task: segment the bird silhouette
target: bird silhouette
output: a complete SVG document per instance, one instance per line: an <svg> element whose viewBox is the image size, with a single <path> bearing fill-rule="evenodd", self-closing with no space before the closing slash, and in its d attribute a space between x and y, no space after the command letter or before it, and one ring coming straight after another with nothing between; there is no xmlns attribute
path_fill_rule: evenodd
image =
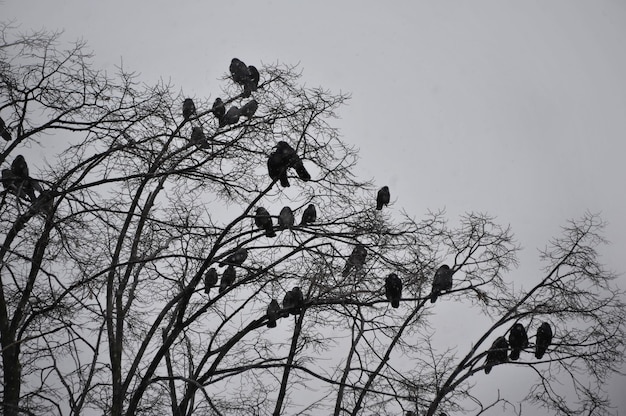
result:
<svg viewBox="0 0 626 416"><path fill-rule="evenodd" d="M267 210L262 207L258 207L256 211L254 220L257 227L265 230L265 235L268 237L275 237L276 234L273 228L273 222L271 216Z"/></svg>
<svg viewBox="0 0 626 416"><path fill-rule="evenodd" d="M31 202L35 200L35 190L42 193L42 189L38 181L30 177L27 163L22 155L17 155L11 165L11 175L5 174L3 173L3 178L6 176L6 179L13 185L11 188L15 194L24 199L29 199Z"/></svg>
<svg viewBox="0 0 626 416"><path fill-rule="evenodd" d="M286 293L283 299L283 308L293 315L301 314L302 310L302 306L304 305L304 298L300 288L299 287L295 287Z"/></svg>
<svg viewBox="0 0 626 416"><path fill-rule="evenodd" d="M196 145L197 147L201 148L205 148L209 147L209 144L205 135L202 127L197 126L192 128L191 139L191 143Z"/></svg>
<svg viewBox="0 0 626 416"><path fill-rule="evenodd" d="M253 99L244 104L240 109L240 115L247 118L252 118L257 110L258 108L258 102L254 99Z"/></svg>
<svg viewBox="0 0 626 416"><path fill-rule="evenodd" d="M441 291L446 291L452 289L452 278L453 272L448 265L444 264L438 268L435 274L433 282L430 302L434 304Z"/></svg>
<svg viewBox="0 0 626 416"><path fill-rule="evenodd" d="M387 206L389 204L390 200L390 194L389 187L387 186L383 186L378 192L377 194L376 207L377 210L382 210L383 206Z"/></svg>
<svg viewBox="0 0 626 416"><path fill-rule="evenodd" d="M11 134L6 125L4 120L0 117L0 134L3 139L7 141L10 141L12 138Z"/></svg>
<svg viewBox="0 0 626 416"><path fill-rule="evenodd" d="M219 293L223 292L236 281L236 271L234 267L235 266L229 265L223 273L222 276L220 284Z"/></svg>
<svg viewBox="0 0 626 416"><path fill-rule="evenodd" d="M251 76L250 70L246 64L242 61L237 58L232 58L229 68L232 78L234 82L243 86L250 80Z"/></svg>
<svg viewBox="0 0 626 416"><path fill-rule="evenodd" d="M521 323L515 323L511 328L509 334L509 344L511 348L510 356L509 356L511 360L518 360L520 356L521 351L528 346L528 338L527 333L524 327Z"/></svg>
<svg viewBox="0 0 626 416"><path fill-rule="evenodd" d="M279 230L289 229L293 227L295 222L295 218L293 212L290 207L286 206L281 209L278 219Z"/></svg>
<svg viewBox="0 0 626 416"><path fill-rule="evenodd" d="M342 272L342 277L347 277L350 273L353 267L357 273L362 269L366 259L367 254L367 250L363 244L357 244L353 249L350 255L346 261L346 264Z"/></svg>
<svg viewBox="0 0 626 416"><path fill-rule="evenodd" d="M400 278L395 273L391 273L385 280L385 294L386 298L390 301L392 308L399 308L400 301L402 294L402 282Z"/></svg>
<svg viewBox="0 0 626 416"><path fill-rule="evenodd" d="M210 289L218 284L218 274L215 268L211 268L207 270L207 271L204 278L204 288L205 292L207 295L210 293Z"/></svg>
<svg viewBox="0 0 626 416"><path fill-rule="evenodd" d="M226 265L241 266L248 256L248 252L246 248L241 247L234 252L229 255L226 259L219 263L219 266L222 267L226 266Z"/></svg>
<svg viewBox="0 0 626 416"><path fill-rule="evenodd" d="M269 155L267 164L268 168L268 173L271 179L280 181L281 186L286 187L290 186L286 171L286 167L283 165L282 158L277 152L273 152Z"/></svg>
<svg viewBox="0 0 626 416"><path fill-rule="evenodd" d="M196 114L196 108L194 103L192 99L188 98L186 98L183 103L182 114L183 112L183 118L186 120L190 118L191 116Z"/></svg>
<svg viewBox="0 0 626 416"><path fill-rule="evenodd" d="M232 125L236 124L239 120L241 115L240 110L237 106L231 106L225 114L220 120L219 118L219 127L223 127L228 125Z"/></svg>
<svg viewBox="0 0 626 416"><path fill-rule="evenodd" d="M299 225L306 225L315 222L317 219L317 214L315 205L311 204L309 204L302 214L301 224Z"/></svg>
<svg viewBox="0 0 626 416"><path fill-rule="evenodd" d="M225 106L222 100L218 97L214 102L212 108L213 113L219 121L223 118L226 112Z"/></svg>
<svg viewBox="0 0 626 416"><path fill-rule="evenodd" d="M267 308L267 315L268 319L267 326L269 328L273 328L277 326L277 321L280 317L279 312L280 314L280 306L276 299L272 299L270 303Z"/></svg>
<svg viewBox="0 0 626 416"><path fill-rule="evenodd" d="M535 357L540 360L544 355L550 345L552 341L553 336L553 332L551 327L549 323L543 322L539 327L536 336Z"/></svg>
<svg viewBox="0 0 626 416"><path fill-rule="evenodd" d="M493 366L498 364L503 363L508 361L508 349L509 345L505 337L499 336L494 342L490 348L487 353L485 364L485 373L489 374Z"/></svg>

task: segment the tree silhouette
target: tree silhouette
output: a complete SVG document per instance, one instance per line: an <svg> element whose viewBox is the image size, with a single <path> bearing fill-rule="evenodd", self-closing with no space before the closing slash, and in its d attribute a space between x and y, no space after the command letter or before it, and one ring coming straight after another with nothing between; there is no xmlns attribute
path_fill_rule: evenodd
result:
<svg viewBox="0 0 626 416"><path fill-rule="evenodd" d="M58 34L41 32L19 36L11 26L2 25L0 112L13 138L2 147L0 162L6 169L25 146L64 146L61 152L42 161L28 160L30 178L39 185L30 198L20 198L5 187L0 200L0 329L2 353L2 406L4 414L108 414L118 416L162 413L175 415L400 414L406 410L427 415L468 410L491 343L519 321L528 329L529 343L517 361L493 365L493 374L506 365L534 370L538 383L528 386L528 400L557 414L599 414L610 407L601 388L622 363L624 344L624 293L612 284L614 274L604 269L596 251L604 224L591 213L569 224L542 254L547 266L528 288L514 287L506 276L517 264L517 248L511 231L486 214L468 213L452 228L442 212L430 212L417 222L409 213L376 210L374 184L354 178L357 151L341 140L331 121L348 96L300 86L297 67L255 64L259 76L241 86L225 75L221 95L225 108L245 108L252 95L257 108L225 124L223 113L214 113L214 98L193 97L195 114L182 115L185 96L163 83L147 87L121 68L113 77L95 70L82 42L64 50ZM457 302L492 325L472 339L471 346L438 350L434 341L440 334L428 323L435 309L445 307L446 301ZM430 302L433 275L444 261L454 270L454 287L441 293L436 304ZM534 358L534 332L543 320L553 325L555 335L542 360ZM269 155L280 150L287 143L298 160L271 178L267 166ZM298 219L311 204L316 208L316 221L284 226L277 219L287 204ZM385 296L385 280L392 272L402 279L400 308L392 308ZM365 262L349 274L342 274L354 246L366 249ZM262 206L268 210L273 224L260 228L255 225L255 210ZM300 287L295 306L287 308L277 302ZM232 283L219 290L210 290L227 271ZM277 183L285 172L292 186L283 188ZM565 393L556 387L567 381L573 390Z"/></svg>

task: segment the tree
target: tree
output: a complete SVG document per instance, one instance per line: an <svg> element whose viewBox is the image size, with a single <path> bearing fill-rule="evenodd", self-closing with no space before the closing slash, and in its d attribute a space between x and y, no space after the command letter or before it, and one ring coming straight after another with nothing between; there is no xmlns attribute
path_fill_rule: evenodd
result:
<svg viewBox="0 0 626 416"><path fill-rule="evenodd" d="M623 291L612 285L613 274L603 269L595 250L602 243L600 218L590 214L570 224L543 254L547 266L532 289L515 290L506 276L518 263L512 232L486 214L468 213L452 228L442 212L432 212L417 222L411 215L376 210L375 187L351 174L358 155L329 123L348 96L299 86L297 68L278 65L258 66L261 79L253 92L225 77L222 98L226 108L245 106L251 94L258 104L257 112L232 124L222 124L213 112L213 99L193 97L197 114L182 115L184 96L166 84L142 86L135 75L120 69L114 77L95 70L82 42L62 50L59 34L42 32L19 36L6 24L2 26L0 112L14 138L3 145L0 162L8 167L25 146L45 146L52 139L68 145L48 162L29 160L31 179L41 187L34 198L21 198L5 189L0 200L0 324L4 414L92 414L130 415L168 413L173 415L396 414L402 409L427 413L468 410L466 398L473 399L473 376L482 369L490 343L518 321L533 328L547 320L556 328L553 344L541 360L532 359L531 345L513 365L535 370L538 382L529 388L528 400L550 408L557 414L599 414L609 408L600 388L622 363L624 327ZM463 303L473 313L494 319L466 351L436 349L437 329L428 325L433 311L447 300ZM281 208L289 204L297 219L311 203L317 208L316 221L279 230L276 219ZM304 303L278 311L277 328L267 328L269 303L299 287ZM446 261L454 272L452 289L442 292L436 305L430 301L433 274ZM403 296L398 309L391 309L384 293L385 278L394 272L403 280ZM280 141L286 141L297 153L277 164L280 175L270 178L266 163ZM342 275L348 257L360 244L368 250L363 267ZM276 238L255 225L255 211L262 206L271 213ZM235 278L221 289L203 284L210 269ZM247 255L223 268L218 264L244 248ZM561 393L556 386L570 381L575 395ZM295 171L294 160L307 169L310 180ZM315 387L318 394L298 395L302 386ZM201 128L205 138L191 141L193 128ZM277 181L286 172L292 186L283 188Z"/></svg>

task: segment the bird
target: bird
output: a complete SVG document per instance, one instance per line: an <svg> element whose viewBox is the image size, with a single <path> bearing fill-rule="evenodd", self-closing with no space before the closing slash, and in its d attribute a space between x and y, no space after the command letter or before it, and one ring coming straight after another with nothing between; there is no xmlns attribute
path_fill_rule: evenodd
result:
<svg viewBox="0 0 626 416"><path fill-rule="evenodd" d="M219 127L223 127L227 125L232 125L236 124L239 120L241 114L240 113L240 109L236 106L231 106L225 114L219 121Z"/></svg>
<svg viewBox="0 0 626 416"><path fill-rule="evenodd" d="M209 294L211 288L217 285L218 279L218 274L215 268L210 268L206 273L204 279L204 289L206 294Z"/></svg>
<svg viewBox="0 0 626 416"><path fill-rule="evenodd" d="M280 181L281 186L286 187L290 186L286 171L286 167L283 165L282 158L277 152L273 152L269 155L267 164L268 168L268 173L271 179Z"/></svg>
<svg viewBox="0 0 626 416"><path fill-rule="evenodd" d="M4 120L0 117L0 134L4 140L9 141L12 139L11 133L10 132L7 128Z"/></svg>
<svg viewBox="0 0 626 416"><path fill-rule="evenodd" d="M430 303L435 303L439 294L444 290L450 290L452 287L452 278L453 272L448 265L444 264L438 268L435 274L433 281Z"/></svg>
<svg viewBox="0 0 626 416"><path fill-rule="evenodd" d="M290 291L288 291L283 299L283 309L285 309L293 315L296 315L302 312L301 308L304 304L304 300L302 291L299 287L295 287Z"/></svg>
<svg viewBox="0 0 626 416"><path fill-rule="evenodd" d="M224 272L222 276L220 284L219 293L221 293L224 291L235 282L236 278L236 271L234 267L235 266L229 265Z"/></svg>
<svg viewBox="0 0 626 416"><path fill-rule="evenodd" d="M511 328L509 333L509 337L508 341L511 348L510 356L509 356L511 360L518 360L520 356L521 351L528 346L528 338L527 333L523 325L519 322L514 324Z"/></svg>
<svg viewBox="0 0 626 416"><path fill-rule="evenodd" d="M205 135L203 131L203 128L197 126L192 128L191 138L190 142L201 148L206 148L210 145L209 144Z"/></svg>
<svg viewBox="0 0 626 416"><path fill-rule="evenodd" d="M315 205L311 204L309 204L302 214L301 224L299 225L304 225L309 224L315 222L317 218L317 214Z"/></svg>
<svg viewBox="0 0 626 416"><path fill-rule="evenodd" d="M213 113L219 121L223 118L226 112L225 106L222 100L218 97L214 102L212 108Z"/></svg>
<svg viewBox="0 0 626 416"><path fill-rule="evenodd" d="M346 264L342 272L342 277L347 277L350 273L353 267L357 272L362 269L366 259L367 253L365 246L361 244L357 244L353 249L351 253L346 262Z"/></svg>
<svg viewBox="0 0 626 416"><path fill-rule="evenodd" d="M382 210L384 204L386 206L389 204L390 200L390 193L389 188L388 186L384 186L378 191L377 195L376 204L376 209L378 210Z"/></svg>
<svg viewBox="0 0 626 416"><path fill-rule="evenodd" d="M306 169L304 165L302 160L299 158L294 162L293 166L299 178L300 179L305 182L311 180L311 177L309 173Z"/></svg>
<svg viewBox="0 0 626 416"><path fill-rule="evenodd" d="M250 75L249 80L246 86L250 90L255 92L258 88L258 84L260 80L260 74L258 70L255 66L251 65L248 68Z"/></svg>
<svg viewBox="0 0 626 416"><path fill-rule="evenodd" d="M290 207L286 206L281 209L279 214L278 221L278 226L280 230L289 229L293 227L295 222L295 218L293 212Z"/></svg>
<svg viewBox="0 0 626 416"><path fill-rule="evenodd" d="M258 108L258 102L254 99L253 99L244 104L240 109L240 115L245 117L248 118L252 118L257 110Z"/></svg>
<svg viewBox="0 0 626 416"><path fill-rule="evenodd" d="M280 306L277 300L273 298L267 308L267 315L268 319L267 326L269 328L273 328L277 326L276 322L279 317L280 310Z"/></svg>
<svg viewBox="0 0 626 416"><path fill-rule="evenodd" d="M402 282L400 278L395 273L391 273L385 280L385 297L390 301L392 308L398 308L402 294Z"/></svg>
<svg viewBox="0 0 626 416"><path fill-rule="evenodd" d="M232 58L229 68L233 81L243 86L250 81L251 75L249 67L242 61L237 58Z"/></svg>
<svg viewBox="0 0 626 416"><path fill-rule="evenodd" d="M279 141L276 146L276 152L280 155L284 165L286 168L293 167L300 159L295 150L287 142L283 141Z"/></svg>
<svg viewBox="0 0 626 416"><path fill-rule="evenodd" d="M17 155L11 165L11 170L15 176L24 179L29 179L29 173L28 166L25 159L22 155Z"/></svg>
<svg viewBox="0 0 626 416"><path fill-rule="evenodd" d="M196 110L195 105L192 99L188 98L186 98L183 103L182 113L185 120L189 119L191 116L196 114Z"/></svg>
<svg viewBox="0 0 626 416"><path fill-rule="evenodd" d="M227 265L241 266L243 262L247 259L248 253L246 248L241 247L227 257L226 259L219 263L219 267L223 267Z"/></svg>
<svg viewBox="0 0 626 416"><path fill-rule="evenodd" d="M2 180L3 186L7 191L16 195L18 194L18 189L17 184L19 180L12 171L11 169L3 169L1 174L2 176Z"/></svg>
<svg viewBox="0 0 626 416"><path fill-rule="evenodd" d="M258 207L256 211L254 220L257 227L265 230L265 235L268 237L275 237L276 235L273 228L273 222L271 217L269 213L266 209L262 207Z"/></svg>
<svg viewBox="0 0 626 416"><path fill-rule="evenodd" d="M499 336L494 342L490 348L487 353L485 364L485 373L489 374L493 366L502 363L506 362L508 359L508 355L507 353L509 345L505 337Z"/></svg>
<svg viewBox="0 0 626 416"><path fill-rule="evenodd" d="M553 332L551 327L549 323L543 322L539 327L537 331L536 337L535 356L537 359L541 359L547 350L552 341L553 336Z"/></svg>

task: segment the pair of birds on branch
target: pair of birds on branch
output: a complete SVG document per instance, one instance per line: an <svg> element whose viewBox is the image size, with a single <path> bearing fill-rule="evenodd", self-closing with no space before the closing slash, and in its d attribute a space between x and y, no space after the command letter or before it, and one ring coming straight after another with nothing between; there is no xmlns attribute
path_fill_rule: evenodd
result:
<svg viewBox="0 0 626 416"><path fill-rule="evenodd" d="M256 210L254 220L256 226L260 229L265 230L265 236L272 238L276 236L272 217L268 211L262 207L258 207ZM295 222L295 218L293 212L290 207L286 206L282 208L278 217L278 226L279 230L289 229L293 227ZM302 226L313 223L317 220L317 211L314 204L309 204L303 212L300 225Z"/></svg>
<svg viewBox="0 0 626 416"><path fill-rule="evenodd" d="M23 199L33 202L36 198L35 191L41 193L42 189L38 180L34 179L29 176L29 171L27 163L25 159L22 155L17 155L13 161L10 169L3 169L1 175L4 188L7 192L14 194Z"/></svg>
<svg viewBox="0 0 626 416"><path fill-rule="evenodd" d="M266 311L268 319L267 326L269 328L273 328L277 326L277 320L280 318L284 318L291 314L295 316L301 313L304 306L304 296L300 288L296 286L285 294L282 303L282 309L276 299L273 299L268 306Z"/></svg>
<svg viewBox="0 0 626 416"><path fill-rule="evenodd" d="M236 271L235 267L239 267L244 263L248 256L248 252L246 248L240 247L232 253L225 259L218 264L221 267L227 266L222 275L219 287L219 293L224 292L229 286L233 285L236 279ZM219 278L217 270L214 268L210 268L206 273L204 279L205 293L209 294L211 288L217 285Z"/></svg>
<svg viewBox="0 0 626 416"><path fill-rule="evenodd" d="M518 360L522 350L529 346L528 336L526 330L522 324L518 322L511 327L508 340L503 336L499 336L493 343L487 353L485 364L485 373L489 374L493 366L499 364L507 362L509 358L512 360ZM542 358L551 344L553 337L553 332L549 323L543 322L537 329L535 345L535 356L538 360ZM510 347L510 355L508 352Z"/></svg>
<svg viewBox="0 0 626 416"><path fill-rule="evenodd" d="M271 179L274 181L278 180L283 187L289 187L290 185L287 173L288 169L293 168L300 179L305 182L311 180L311 176L305 167L302 160L298 155L294 148L284 141L279 141L275 147L275 151L270 154L267 161L268 173Z"/></svg>
<svg viewBox="0 0 626 416"><path fill-rule="evenodd" d="M450 290L452 287L452 276L454 272L448 265L444 264L438 268L433 279L432 292L431 290L430 299L431 303L434 303L441 292ZM385 280L384 290L386 298L391 304L392 308L398 308L401 301L403 285L401 280L395 273L391 273Z"/></svg>

